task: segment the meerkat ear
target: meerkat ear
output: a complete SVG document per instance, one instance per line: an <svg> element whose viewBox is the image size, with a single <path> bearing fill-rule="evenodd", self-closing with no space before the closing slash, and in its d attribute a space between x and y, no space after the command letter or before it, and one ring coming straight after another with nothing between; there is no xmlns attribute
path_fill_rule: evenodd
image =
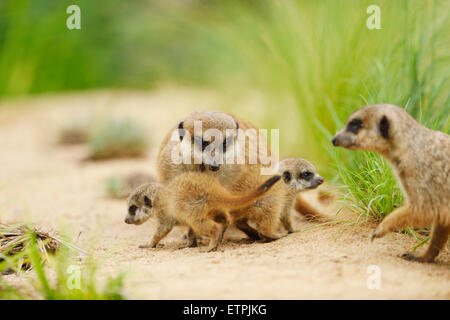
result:
<svg viewBox="0 0 450 320"><path fill-rule="evenodd" d="M383 138L388 139L389 137L390 122L389 121L385 115L384 114L380 121L379 125L379 129L380 133Z"/></svg>
<svg viewBox="0 0 450 320"><path fill-rule="evenodd" d="M284 171L283 174L283 181L284 179L285 183L289 183L291 181L292 177L291 173L288 171Z"/></svg>
<svg viewBox="0 0 450 320"><path fill-rule="evenodd" d="M185 122L181 121L178 126L179 135L180 141L182 141L185 134L184 123Z"/></svg>

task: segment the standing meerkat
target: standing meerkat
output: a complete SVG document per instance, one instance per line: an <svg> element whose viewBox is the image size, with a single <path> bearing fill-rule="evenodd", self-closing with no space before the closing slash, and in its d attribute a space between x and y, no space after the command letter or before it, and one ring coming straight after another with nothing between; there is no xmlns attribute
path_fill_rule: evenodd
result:
<svg viewBox="0 0 450 320"><path fill-rule="evenodd" d="M365 107L355 112L348 118L345 128L338 132L332 141L334 146L340 146L350 149L357 149L375 151L382 155L390 161L405 196L405 204L388 215L376 229L371 239L382 237L391 231L397 231L409 226L418 228L432 225L432 233L431 242L423 257L417 257L408 253L402 255L403 259L425 262L432 262L446 243L450 230L450 138L447 134L429 129L421 125L402 108L387 104L380 104Z"/></svg>
<svg viewBox="0 0 450 320"><path fill-rule="evenodd" d="M238 138L239 134L245 134L245 130L252 129L257 131L256 127L248 122L228 114L217 111L198 111L190 114L179 121L166 136L161 144L158 156L157 163L159 182L165 184L178 175L187 172L204 172L217 177L222 185L234 193L244 192L261 184L264 178L260 173L263 166L258 159L257 163L251 165L249 160L250 152L255 147L255 143L259 144L259 139L248 143L240 144ZM174 149L180 148L180 143L189 136L191 149L203 152L211 142L194 132L194 121L201 121L203 133L209 129L215 129L222 133L223 141L212 141L222 146L221 163L203 163L197 164L193 163L193 156L191 156L191 164L177 164L172 161L172 153ZM305 201L302 197L298 196L296 200L296 210L306 216L314 218L323 217L320 213ZM261 238L248 224L244 218L242 221L237 221L236 226L254 240ZM241 153L245 155L245 164L226 163L226 158L229 152ZM174 132L178 134L178 140L172 140ZM270 150L267 150L267 156L270 156ZM258 156L260 151L258 147Z"/></svg>
<svg viewBox="0 0 450 320"><path fill-rule="evenodd" d="M124 222L131 224L141 224L152 216L156 216L158 223L157 229L149 245L140 246L141 248L156 247L159 241L167 235L175 225L184 225L190 227L189 238L189 246L196 246L196 235L209 236L210 242L207 251L215 251L221 242L225 231L234 218L230 214L231 210L247 206L266 193L282 176L276 175L268 179L254 191L240 196L231 193L221 185L215 177L196 172L189 172L179 175L173 179L165 186L156 182L147 184L140 187L128 198L128 212Z"/></svg>

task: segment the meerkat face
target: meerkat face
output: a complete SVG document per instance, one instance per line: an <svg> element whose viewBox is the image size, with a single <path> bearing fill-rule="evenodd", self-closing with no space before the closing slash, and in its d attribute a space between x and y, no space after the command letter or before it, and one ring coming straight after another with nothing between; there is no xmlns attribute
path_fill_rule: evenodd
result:
<svg viewBox="0 0 450 320"><path fill-rule="evenodd" d="M161 187L161 185L157 183L148 183L150 184L145 184L139 187L132 193L128 199L127 204L127 214L125 219L125 223L130 224L134 224L138 225L143 223L149 218L153 215L155 200L158 192Z"/></svg>
<svg viewBox="0 0 450 320"><path fill-rule="evenodd" d="M392 118L395 117L395 108L400 108L389 105L374 105L365 107L353 113L348 119L344 128L337 133L332 140L333 146L340 146L349 149L354 149L375 151L384 154L388 151L393 138Z"/></svg>
<svg viewBox="0 0 450 320"><path fill-rule="evenodd" d="M207 167L210 171L217 171L225 161L227 151L234 147L237 142L237 138L239 126L237 122L230 116L221 112L215 111L198 111L190 114L179 123L178 128L179 136L181 141L186 138L190 138L190 149L192 153L196 152L202 154L202 163L198 165L200 171L205 171Z"/></svg>
<svg viewBox="0 0 450 320"><path fill-rule="evenodd" d="M297 158L290 158L280 161L279 171L283 178L284 183L291 189L297 192L308 189L313 189L317 187L323 183L324 179L318 174L317 175L316 169L311 163L306 160Z"/></svg>

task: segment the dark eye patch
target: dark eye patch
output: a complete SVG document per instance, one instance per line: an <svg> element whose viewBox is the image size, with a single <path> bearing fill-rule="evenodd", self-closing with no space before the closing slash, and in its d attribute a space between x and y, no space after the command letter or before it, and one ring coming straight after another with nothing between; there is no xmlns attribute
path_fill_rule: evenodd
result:
<svg viewBox="0 0 450 320"><path fill-rule="evenodd" d="M355 134L361 129L363 124L361 119L357 118L355 119L353 119L347 126L347 131L349 131Z"/></svg>
<svg viewBox="0 0 450 320"><path fill-rule="evenodd" d="M195 136L192 138L192 142L196 144L200 147L203 152L207 146L208 146L210 142L203 140L202 137L199 137Z"/></svg>
<svg viewBox="0 0 450 320"><path fill-rule="evenodd" d="M184 137L185 133L184 124L183 122L180 122L178 126L178 129L180 141L182 141Z"/></svg>
<svg viewBox="0 0 450 320"><path fill-rule="evenodd" d="M150 208L152 207L152 203L150 199L146 196L144 196L144 202L146 206Z"/></svg>
<svg viewBox="0 0 450 320"><path fill-rule="evenodd" d="M291 173L288 171L284 171L283 174L283 181L284 179L285 183L289 183L291 181L292 177Z"/></svg>
<svg viewBox="0 0 450 320"><path fill-rule="evenodd" d="M128 209L130 215L134 216L136 214L137 206L133 205L129 207L129 211Z"/></svg>
<svg viewBox="0 0 450 320"><path fill-rule="evenodd" d="M389 137L390 122L389 121L386 116L383 116L381 120L380 121L379 127L380 133L381 134L383 138L388 139Z"/></svg>
<svg viewBox="0 0 450 320"><path fill-rule="evenodd" d="M312 172L306 171L305 172L301 172L299 175L299 178L304 180L308 180L307 181L311 179L312 178L314 174Z"/></svg>
<svg viewBox="0 0 450 320"><path fill-rule="evenodd" d="M230 146L233 141L233 138L235 137L231 136L227 138L226 139L223 143L223 152L225 153L228 146Z"/></svg>
<svg viewBox="0 0 450 320"><path fill-rule="evenodd" d="M202 151L204 151L209 144L209 142L204 140L202 140Z"/></svg>

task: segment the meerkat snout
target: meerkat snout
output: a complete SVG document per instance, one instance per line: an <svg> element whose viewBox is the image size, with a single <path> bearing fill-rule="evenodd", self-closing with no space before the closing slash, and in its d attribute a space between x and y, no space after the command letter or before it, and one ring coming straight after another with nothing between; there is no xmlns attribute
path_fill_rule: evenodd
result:
<svg viewBox="0 0 450 320"><path fill-rule="evenodd" d="M214 171L218 171L220 169L220 165L216 164L212 164L208 165L209 170Z"/></svg>
<svg viewBox="0 0 450 320"><path fill-rule="evenodd" d="M308 188L315 188L322 184L324 182L324 178L319 175L316 174L314 178L315 179L312 179L311 187Z"/></svg>

